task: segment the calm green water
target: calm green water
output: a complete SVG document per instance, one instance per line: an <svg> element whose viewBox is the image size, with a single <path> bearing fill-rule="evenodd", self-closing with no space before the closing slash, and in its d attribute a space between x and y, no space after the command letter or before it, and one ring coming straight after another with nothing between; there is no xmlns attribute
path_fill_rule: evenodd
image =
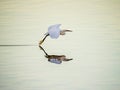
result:
<svg viewBox="0 0 120 90"><path fill-rule="evenodd" d="M53 1L45 0L1 0L0 3L0 64L0 90L61 90L120 90L120 0L51 0ZM47 30L48 26L54 24L62 23L62 29L72 29L73 31L72 33L68 33L64 36L60 36L57 40L54 40L49 37L46 40L42 45L48 54L65 55L69 58L73 58L73 60L68 62L64 62L59 65L48 62L44 55L43 51L39 49L38 44L39 40L43 38L44 34ZM31 45L29 46L19 46L19 45ZM8 46L3 46L7 44ZM13 46L9 46L9 45L13 45Z"/></svg>

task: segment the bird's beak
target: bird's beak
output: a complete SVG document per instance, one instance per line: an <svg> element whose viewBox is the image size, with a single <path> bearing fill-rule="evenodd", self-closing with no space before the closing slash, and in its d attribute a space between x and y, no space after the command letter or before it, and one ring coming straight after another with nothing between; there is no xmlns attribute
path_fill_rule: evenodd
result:
<svg viewBox="0 0 120 90"><path fill-rule="evenodd" d="M62 31L67 32L72 32L72 30L65 29Z"/></svg>
<svg viewBox="0 0 120 90"><path fill-rule="evenodd" d="M65 59L69 61L74 59L71 58L69 59Z"/></svg>
<svg viewBox="0 0 120 90"><path fill-rule="evenodd" d="M67 61L74 60L72 58L68 59L67 58L63 61Z"/></svg>
<svg viewBox="0 0 120 90"><path fill-rule="evenodd" d="M66 32L72 32L72 30L66 30Z"/></svg>

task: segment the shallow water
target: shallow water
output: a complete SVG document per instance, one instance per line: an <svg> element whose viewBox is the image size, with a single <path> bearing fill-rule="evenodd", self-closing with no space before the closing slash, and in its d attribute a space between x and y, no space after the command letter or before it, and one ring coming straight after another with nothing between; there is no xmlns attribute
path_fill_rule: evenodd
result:
<svg viewBox="0 0 120 90"><path fill-rule="evenodd" d="M0 27L0 90L62 90L119 90L120 88L120 69L119 71L120 65L120 32L120 1L118 0L74 0L55 0L51 1L47 0L24 0L26 1L20 0L2 0L0 3L0 22L1 20ZM43 51L38 47L39 40L43 38L44 34L47 30L48 26L57 23L61 23L63 28L72 29L73 31L72 33L68 33L64 36L60 36L57 40L54 40L49 37L45 41L42 46L48 54L61 55L65 55L69 58L73 58L73 60L68 62L63 62L59 65L48 62L44 55Z"/></svg>

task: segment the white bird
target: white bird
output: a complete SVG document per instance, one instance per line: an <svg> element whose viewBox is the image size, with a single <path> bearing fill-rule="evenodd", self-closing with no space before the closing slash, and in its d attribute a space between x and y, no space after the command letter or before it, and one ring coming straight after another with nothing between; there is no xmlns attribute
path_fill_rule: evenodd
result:
<svg viewBox="0 0 120 90"><path fill-rule="evenodd" d="M68 29L61 30L60 28L61 24L54 24L56 25L52 25L48 27L48 31L49 32L45 33L45 37L39 42L39 46L43 43L47 36L49 36L53 39L57 39L60 35L65 35L65 32L73 32L70 30L66 30Z"/></svg>

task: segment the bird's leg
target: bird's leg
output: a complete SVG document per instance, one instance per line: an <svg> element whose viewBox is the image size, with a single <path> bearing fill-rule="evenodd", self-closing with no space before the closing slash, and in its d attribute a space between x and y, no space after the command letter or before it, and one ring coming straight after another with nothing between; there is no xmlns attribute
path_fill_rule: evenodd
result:
<svg viewBox="0 0 120 90"><path fill-rule="evenodd" d="M42 39L39 43L39 47L43 42L43 41Z"/></svg>
<svg viewBox="0 0 120 90"><path fill-rule="evenodd" d="M39 46L42 51L43 49L43 53L44 52L46 56L48 56L47 52L40 46Z"/></svg>
<svg viewBox="0 0 120 90"><path fill-rule="evenodd" d="M49 34L48 34L39 42L39 46L44 42L47 36L49 36Z"/></svg>

